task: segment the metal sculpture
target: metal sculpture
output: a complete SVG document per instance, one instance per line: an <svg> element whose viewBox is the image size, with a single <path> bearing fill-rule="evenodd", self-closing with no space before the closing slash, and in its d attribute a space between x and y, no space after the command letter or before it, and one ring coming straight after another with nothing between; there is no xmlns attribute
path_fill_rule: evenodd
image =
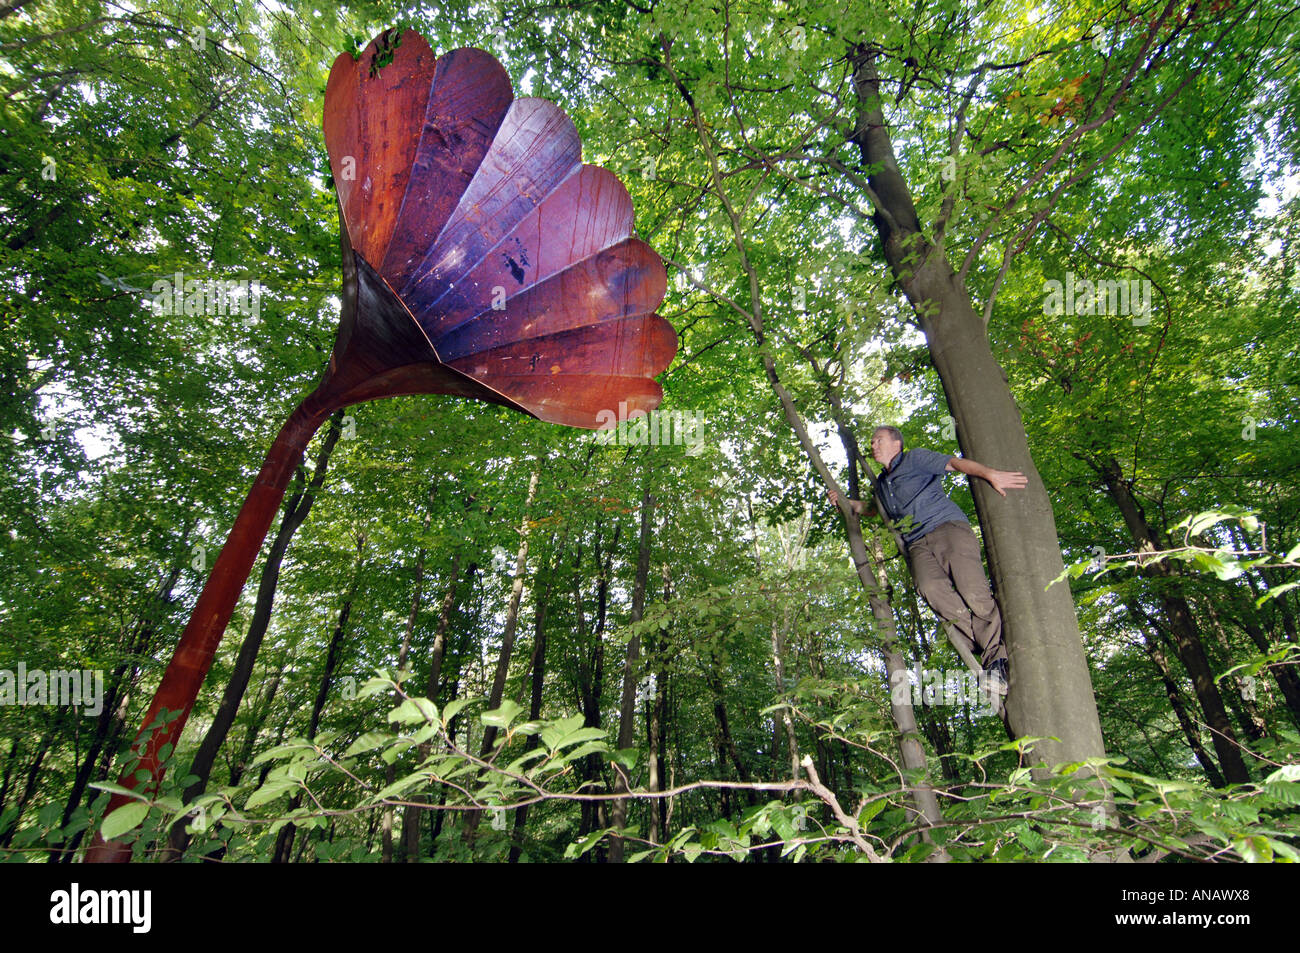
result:
<svg viewBox="0 0 1300 953"><path fill-rule="evenodd" d="M436 58L419 33L388 31L373 40L359 58L342 53L330 70L322 122L343 224L343 306L334 351L319 386L295 409L274 442L209 577L146 716L133 750L140 758L118 782L133 790L142 771L153 790L161 780L160 748L176 744L293 472L314 432L338 408L390 396L423 393L459 395L506 406L546 421L596 430L616 407L625 415L658 407L663 391L652 378L669 366L678 346L672 325L654 312L667 291L662 259L633 233L633 210L627 191L611 171L581 163L581 144L572 121L554 104L535 98L514 98L509 77L493 56L476 49L458 49ZM96 837L88 861L129 861L130 846ZM109 812L129 800L117 793L110 802Z"/></svg>

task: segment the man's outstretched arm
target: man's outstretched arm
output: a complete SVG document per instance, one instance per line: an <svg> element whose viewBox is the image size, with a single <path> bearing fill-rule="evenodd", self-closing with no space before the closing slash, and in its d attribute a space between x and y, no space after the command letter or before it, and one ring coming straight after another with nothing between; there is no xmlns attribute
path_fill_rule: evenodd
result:
<svg viewBox="0 0 1300 953"><path fill-rule="evenodd" d="M950 471L957 471L986 480L1005 498L1007 489L1024 489L1029 481L1024 474L1018 471L1003 471L994 469L976 461L954 456L948 463L946 469Z"/></svg>

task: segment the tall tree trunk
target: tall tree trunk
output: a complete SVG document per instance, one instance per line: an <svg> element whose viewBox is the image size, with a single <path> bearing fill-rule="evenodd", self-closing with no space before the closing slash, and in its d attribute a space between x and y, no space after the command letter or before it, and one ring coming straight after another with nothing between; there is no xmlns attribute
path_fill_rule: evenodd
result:
<svg viewBox="0 0 1300 953"><path fill-rule="evenodd" d="M340 437L343 411L332 414L329 427L318 453L311 480L291 498L284 510L280 525L267 556L261 576L252 618L213 722L199 746L188 773L198 777L184 792L185 803L192 802L205 791L216 758L234 722L251 678L271 617L283 560L293 537L306 520L324 482L330 457ZM182 817L171 829L168 848L164 851L163 860L178 860L188 846L191 837L184 831L188 820ZM306 481L300 467L299 478Z"/></svg>
<svg viewBox="0 0 1300 953"><path fill-rule="evenodd" d="M520 538L509 606L507 611L501 649L488 702L488 710L499 708L502 701L517 628L518 612L525 578L529 540L529 516L535 498L540 472L534 468L531 476L519 532ZM493 726L486 726L480 751L483 756L490 754L498 730Z"/></svg>
<svg viewBox="0 0 1300 953"><path fill-rule="evenodd" d="M1220 788L1225 786L1226 782L1214 761L1202 744L1198 729L1186 711L1175 677L1162 648L1156 625L1134 600L1128 600L1126 604L1134 620L1147 619L1147 626L1139 626L1143 633L1143 647L1160 676L1167 698L1189 746L1213 787Z"/></svg>
<svg viewBox="0 0 1300 953"><path fill-rule="evenodd" d="M181 574L181 565L176 565L162 582L149 607L133 627L133 635L128 641L126 658L115 668L104 696L102 711L98 717L94 736L78 768L63 814L62 825L66 826L83 797L96 766L112 736L112 728L118 716L118 701L130 690L134 668L133 660L144 654L157 631L158 612L170 603L172 592ZM82 836L80 832L59 851L52 852L49 859L53 862L70 862Z"/></svg>
<svg viewBox="0 0 1300 953"><path fill-rule="evenodd" d="M770 626L770 634L775 686L779 700L783 700L787 691L784 659L786 639L793 624L793 614L789 604L781 606L781 620L778 624L775 606ZM785 740L789 761L790 778L796 781L799 777L799 765L800 757L796 735L789 709L783 707L775 720L784 728ZM757 522L751 501L747 501L751 528L754 536L753 543L756 573L761 577L763 570ZM850 456L850 497L855 498L858 491L856 473ZM803 546L810 522L805 514L801 538L795 543L796 551ZM841 438L846 440L846 447L855 446L852 434L841 429ZM788 574L796 568L792 559L788 555L783 567Z"/></svg>
<svg viewBox="0 0 1300 953"><path fill-rule="evenodd" d="M647 649L652 668L653 694L647 701L647 732L648 766L647 791L655 793L663 791L664 745L663 739L666 714L666 688L661 643L666 640L663 632L649 635L647 639ZM666 820L664 798L652 798L649 804L650 819L649 830L649 839L652 844L661 844L666 834Z"/></svg>
<svg viewBox="0 0 1300 953"><path fill-rule="evenodd" d="M706 662L711 666L706 679L713 695L713 710L717 731L719 758L719 767L725 771L725 762L729 758L735 769L738 780L744 783L751 782L751 775L739 751L732 734L724 696L723 682L716 668L716 659L710 659ZM746 799L751 806L757 803L757 792L746 790Z"/></svg>
<svg viewBox="0 0 1300 953"><path fill-rule="evenodd" d="M577 656L573 671L577 682L577 692L580 710L584 717L584 727L588 726L591 719L593 660L588 636L581 592L581 577L582 547L579 543L576 552L571 580L574 604ZM593 803L584 801L580 805L579 838L595 829ZM586 786L589 776L587 764L578 765L582 775L582 787ZM590 856L584 855L582 862L589 862ZM599 720L599 712L594 716Z"/></svg>
<svg viewBox="0 0 1300 953"><path fill-rule="evenodd" d="M293 653L289 650L281 664L270 676L265 689L247 728L243 741L231 767L230 786L237 786L242 779L243 773L253 756L257 740L264 724L271 711L276 696L282 684L284 672L292 661Z"/></svg>
<svg viewBox="0 0 1300 953"><path fill-rule="evenodd" d="M0 836L0 847L7 847L18 828L22 815L38 787L41 767L60 728L61 718L57 715L45 732L29 766L22 793L17 802L15 813L10 825Z"/></svg>
<svg viewBox="0 0 1300 953"><path fill-rule="evenodd" d="M806 455L827 488L843 492L827 467L793 399L782 383L766 337L761 284L758 272L748 255L741 214L728 197L713 142L691 94L673 68L669 59L670 41L661 35L665 67L692 113L699 140L710 166L713 187L732 226L733 242L748 280L749 310L746 314L760 354L765 375ZM850 519L850 548L862 583L870 594L886 668L891 684L896 672L905 672L906 666L895 646L893 619L887 603L875 597L879 588L869 568L856 519ZM928 769L909 698L894 702L891 697L891 712L899 732L900 753L905 768L918 773L924 779ZM942 820L937 799L927 781L908 789L922 823L935 824ZM948 859L945 852L937 851L934 859ZM843 512L852 515L847 502L841 502ZM1100 732L1098 727L1098 750L1100 754ZM1061 554L1056 550L1055 555L1059 564Z"/></svg>
<svg viewBox="0 0 1300 953"><path fill-rule="evenodd" d="M950 266L942 249L926 241L909 190L900 171L881 105L880 83L875 62L879 49L866 43L850 51L858 109L853 141L858 145L868 181L878 203L874 219L890 269L917 314L956 425L958 440L964 455L997 468L1024 472L1029 486L1004 499L982 480L970 481L1003 620L1011 667L1011 689L1007 701L1008 722L1017 735L1060 738L1039 743L1034 754L1048 763L1079 760L1104 755L1099 719L1070 591L1065 584L1049 585L1064 569L1050 499L1032 461L1023 424L1003 371L992 354L984 321L975 311L963 282Z"/></svg>
<svg viewBox="0 0 1300 953"><path fill-rule="evenodd" d="M482 611L482 598L473 602L473 609L456 645L454 654L455 668L447 690L439 694L444 705L457 698L469 645L473 640ZM430 857L434 854L437 840L443 828L448 811L438 809L435 813L430 845ZM458 736L459 727L462 722L462 715L458 712L449 722L447 728L448 739L454 743ZM477 563L471 563L466 572L465 592L473 592ZM440 786L439 805L445 805L448 788L445 784ZM463 750L470 750L470 733L467 728Z"/></svg>
<svg viewBox="0 0 1300 953"><path fill-rule="evenodd" d="M597 600L595 625L590 640L586 634L586 623L581 593L581 576L578 570L581 559L581 547L573 578L575 607L580 662L578 668L584 727L601 729L604 674L604 630L607 617L609 576L614 552L621 534L621 527L617 527L609 551L602 552L601 525L597 523L593 553L597 571ZM602 828L600 802L582 801L580 835ZM586 788L600 776L600 759L590 754L578 763ZM594 850L584 854L580 862L592 862L603 858L603 849L599 846Z"/></svg>
<svg viewBox="0 0 1300 953"><path fill-rule="evenodd" d="M1226 699L1244 736L1252 740L1260 740L1268 734L1268 726L1256 703L1245 688L1245 684L1241 676L1234 674L1225 680L1227 688ZM1214 599L1204 598L1196 601L1203 615L1210 623L1208 629L1219 649L1222 661L1220 668L1231 668L1236 661L1234 652L1222 616L1215 607Z"/></svg>
<svg viewBox="0 0 1300 953"><path fill-rule="evenodd" d="M919 715L919 721L923 732L930 741L940 765L941 771L946 781L956 784L961 779L955 763L953 741L946 717L941 714L937 705L923 703ZM906 638L915 658L921 661L923 669L931 668L932 650L920 627L921 617L914 590L909 590L911 601L911 614L915 624L914 638Z"/></svg>
<svg viewBox="0 0 1300 953"><path fill-rule="evenodd" d="M343 640L350 628L349 621L355 598L363 573L366 538L363 534L357 536L357 563L353 581L341 607L338 619L328 649L320 685L313 706L306 737L308 741L314 740L333 681ZM281 829L276 842L272 863L287 863L292 849L296 830L295 825L288 823ZM289 810L293 812L301 803L301 794L291 800Z"/></svg>
<svg viewBox="0 0 1300 953"><path fill-rule="evenodd" d="M546 634L545 623L550 587L549 575L543 580L540 573L535 588L534 643L531 661L531 689L529 713L529 721L537 721L541 715L545 674ZM529 807L525 805L515 811L512 840L508 858L508 863L517 863L521 855ZM532 751L541 741L537 734L528 735L525 745L525 752Z"/></svg>
<svg viewBox="0 0 1300 953"><path fill-rule="evenodd" d="M20 736L16 733L11 741L10 751L5 760L3 776L0 780L0 816L3 816L4 806L6 802L15 766L17 761L20 748Z"/></svg>
<svg viewBox="0 0 1300 953"><path fill-rule="evenodd" d="M425 696L436 704L440 687L441 672L452 611L455 607L461 557L458 551L453 557L447 590L442 601L431 653L430 667ZM419 832L424 810L413 805L406 805L403 814L403 842L407 863L416 863L419 858ZM418 749L418 758L421 763L428 758L432 750L431 742L423 742ZM478 565L471 563L467 573L471 584Z"/></svg>
<svg viewBox="0 0 1300 953"><path fill-rule="evenodd" d="M653 684L653 696L647 699L647 732L648 766L647 791L660 792L663 788L664 764L664 738L667 709L666 688L667 675L666 644L670 630L648 633L646 645L651 680ZM663 798L651 798L649 804L649 840L653 845L662 843L667 831L667 814ZM666 603L671 599L671 581L666 564L661 567L663 585L662 600Z"/></svg>
<svg viewBox="0 0 1300 953"><path fill-rule="evenodd" d="M771 626L771 636L775 686L777 690L778 698L784 698L787 691L784 656L788 637L792 624L792 614L787 606L783 612L783 621L779 630L774 617ZM798 779L799 772L800 753L795 729L789 708L781 708L778 719L784 730L791 779Z"/></svg>
<svg viewBox="0 0 1300 953"><path fill-rule="evenodd" d="M421 605L426 550L422 547L418 550L414 576L414 588L409 613L398 655L398 671L404 670L408 660L412 635ZM393 845L392 832L395 809L387 804L382 812L381 827L381 855L383 863L391 863L393 858ZM437 485L436 481L430 488L429 505L423 525L422 532L427 533L430 525ZM390 763L386 770L386 785L390 785L394 782L396 773L396 763ZM400 702L400 696L395 696L395 704Z"/></svg>
<svg viewBox="0 0 1300 953"><path fill-rule="evenodd" d="M1167 560L1161 559L1141 566L1141 574L1155 581L1158 598L1162 606L1178 654L1191 679L1196 696L1210 730L1216 754L1224 775L1229 783L1248 783L1250 778L1209 665L1195 619L1178 583L1176 571ZM1124 480L1117 460L1112 458L1097 467L1138 549L1144 552L1153 552L1162 548L1158 530L1148 522L1128 483Z"/></svg>
<svg viewBox="0 0 1300 953"><path fill-rule="evenodd" d="M656 500L647 486L643 491L640 512L641 519L637 563L632 594L630 625L634 626L643 619L650 563L651 523ZM634 634L629 640L624 660L617 748L621 750L632 749L635 739L635 703L640 644L640 634ZM627 799L619 798L612 802L612 826L621 831L626 828L627 814ZM611 839L608 856L608 862L621 863L624 859L624 842L622 837L616 835ZM615 793L626 794L628 790L627 779L621 766L615 766Z"/></svg>
<svg viewBox="0 0 1300 953"><path fill-rule="evenodd" d="M519 529L520 542L512 585L511 597L506 617L501 648L486 710L495 710L501 706L516 634L519 606L521 601L526 569L529 540L530 513L536 494L539 478L539 469L533 469ZM497 727L489 725L485 727L481 748L481 757L485 759L490 756L497 735ZM467 811L466 824L466 836L472 840L481 819L482 811Z"/></svg>
<svg viewBox="0 0 1300 953"><path fill-rule="evenodd" d="M1300 675L1292 665L1275 666L1272 671L1293 721L1300 727ZM1234 614L1240 626L1261 653L1267 654L1275 649L1258 621L1257 609L1248 598L1244 607Z"/></svg>

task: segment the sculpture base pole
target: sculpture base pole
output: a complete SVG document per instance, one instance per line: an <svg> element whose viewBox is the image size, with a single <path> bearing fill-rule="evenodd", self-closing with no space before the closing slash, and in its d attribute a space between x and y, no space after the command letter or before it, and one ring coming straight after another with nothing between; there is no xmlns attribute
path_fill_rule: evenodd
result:
<svg viewBox="0 0 1300 953"><path fill-rule="evenodd" d="M311 439L334 409L324 383L298 406L278 434L223 546L142 723L132 749L132 764L117 781L120 786L133 789L144 783L146 792L156 792L163 776L158 751L169 742L174 749L212 663L228 623L295 470ZM106 841L97 832L84 860L89 863L130 862L131 845ZM127 795L113 794L104 816L131 800ZM172 719L151 731L159 717L165 714ZM141 770L148 773L147 780L136 777Z"/></svg>

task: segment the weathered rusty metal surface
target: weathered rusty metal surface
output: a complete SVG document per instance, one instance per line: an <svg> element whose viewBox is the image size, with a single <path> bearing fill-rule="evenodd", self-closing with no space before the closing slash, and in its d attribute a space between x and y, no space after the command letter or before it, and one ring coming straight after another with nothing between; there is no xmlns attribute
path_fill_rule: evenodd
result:
<svg viewBox="0 0 1300 953"><path fill-rule="evenodd" d="M508 75L496 60L481 50L461 49L436 58L420 34L407 30L394 51L392 31L373 40L359 58L341 54L328 78L323 123L343 224L343 311L333 354L321 382L282 427L233 526L144 719L145 729L167 711L174 716L150 736L136 736L140 763L118 780L124 787L139 787L134 771L145 770L154 789L161 779L160 749L178 740L294 469L312 436L334 410L359 402L414 393L451 394L495 403L553 422L587 429L609 424L609 417L658 407L663 391L653 378L670 364L678 345L672 325L654 312L667 290L660 256L632 235L632 206L625 188L611 172L581 163L581 145L572 122L554 104L535 98L514 99ZM96 838L87 861L129 861L130 848ZM377 67L381 51L390 50L393 62ZM117 794L110 811L129 800Z"/></svg>
<svg viewBox="0 0 1300 953"><path fill-rule="evenodd" d="M373 73L375 43L357 60L343 55L335 62L327 88L324 128L343 215L355 252L393 292L440 361L477 382L487 398L549 421L591 429L605 422L599 411L651 410L663 397L654 377L669 365L678 345L672 325L654 313L666 292L666 275L659 255L633 237L633 209L626 190L612 172L581 163L581 143L571 120L555 104L536 98L513 99L507 74L493 58L479 50L456 50L431 63L423 37L408 30L389 65ZM358 308L358 323L370 321L375 351L339 338L352 351L340 364L363 362L376 373L425 358L418 347L389 346L409 339L397 315ZM440 375L429 375L431 392L467 394L468 384L458 378L444 387ZM374 135L383 138L383 148L363 149ZM400 67L410 71L410 80L395 74Z"/></svg>

